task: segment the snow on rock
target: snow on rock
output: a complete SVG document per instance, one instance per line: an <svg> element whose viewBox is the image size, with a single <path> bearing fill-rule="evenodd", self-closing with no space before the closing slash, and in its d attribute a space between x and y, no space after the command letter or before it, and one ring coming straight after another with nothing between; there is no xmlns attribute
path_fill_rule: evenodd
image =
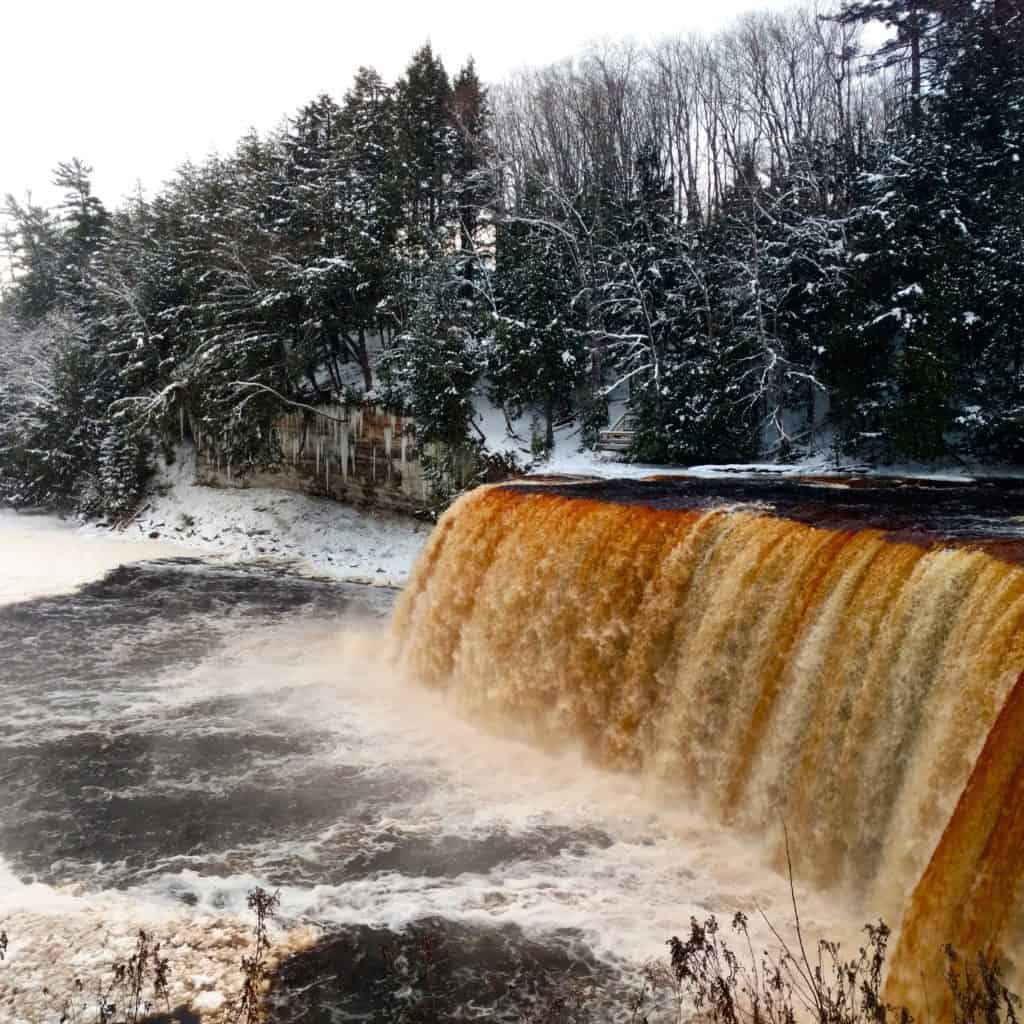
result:
<svg viewBox="0 0 1024 1024"><path fill-rule="evenodd" d="M431 530L430 524L394 516L357 510L337 502L275 489L254 488L234 489L195 485L195 458L192 449L181 448L174 463L162 466L139 510L120 536L144 540L162 540L208 555L217 555L233 560L273 559L290 561L316 573L338 579L387 586L403 586Z"/></svg>
<svg viewBox="0 0 1024 1024"><path fill-rule="evenodd" d="M192 999L192 1008L198 1011L206 1013L218 1010L225 1004L225 998L222 993L215 991L204 991Z"/></svg>

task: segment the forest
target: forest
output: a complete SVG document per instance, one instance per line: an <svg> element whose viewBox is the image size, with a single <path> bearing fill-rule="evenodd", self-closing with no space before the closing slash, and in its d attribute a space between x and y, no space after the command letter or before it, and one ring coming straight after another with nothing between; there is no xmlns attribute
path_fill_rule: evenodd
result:
<svg viewBox="0 0 1024 1024"><path fill-rule="evenodd" d="M913 462L1005 468L1024 463L1024 2L1017 0L843 0L837 8L753 12L714 34L596 44L571 59L486 84L471 60L453 75L425 44L395 83L361 67L341 100L321 94L269 131L247 133L231 152L181 166L159 189L107 208L93 192L90 166L71 158L54 170L64 200L53 208L6 196L5 283L0 310L0 503L74 508L83 514L123 515L138 501L158 447L187 431L211 437L238 470L278 462L272 423L287 408L371 401L415 417L417 443L442 442L448 451L485 448L477 416L480 400L533 425L527 442L538 460L553 446L555 426L572 420L585 447L609 424L609 399L625 400L634 432L628 459L669 464L797 460L818 452L869 465ZM864 45L867 24L888 30L878 48Z"/></svg>

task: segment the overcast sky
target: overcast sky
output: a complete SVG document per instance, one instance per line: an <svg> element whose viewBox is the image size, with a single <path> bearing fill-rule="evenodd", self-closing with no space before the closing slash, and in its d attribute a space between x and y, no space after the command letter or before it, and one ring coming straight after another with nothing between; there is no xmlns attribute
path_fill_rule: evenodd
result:
<svg viewBox="0 0 1024 1024"><path fill-rule="evenodd" d="M0 10L0 140L0 195L10 192L21 198L30 187L37 202L52 202L51 171L57 162L76 155L93 166L96 192L112 206L139 181L151 192L186 158L198 159L215 150L228 151L250 125L264 132L322 90L340 99L359 64L373 65L390 81L400 74L413 51L429 38L452 74L472 53L484 81L497 81L519 65L547 63L576 53L591 39L632 37L641 42L667 34L713 29L752 7L789 7L787 0L516 0L499 4L456 0L324 0L174 0L5 0Z"/></svg>

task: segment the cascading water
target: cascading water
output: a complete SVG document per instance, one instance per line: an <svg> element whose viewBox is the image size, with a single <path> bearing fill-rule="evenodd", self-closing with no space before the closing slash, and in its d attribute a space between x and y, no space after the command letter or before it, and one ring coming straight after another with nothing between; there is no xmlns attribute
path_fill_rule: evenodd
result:
<svg viewBox="0 0 1024 1024"><path fill-rule="evenodd" d="M476 492L443 518L394 616L388 591L306 578L280 566L176 559L122 564L175 553L169 547L104 540L42 518L0 514L0 753L6 805L0 820L0 925L12 939L0 971L0 1018L45 1024L76 976L97 980L146 927L171 949L173 999L211 1024L230 1019L251 885L280 890L281 1020L362 1019L380 1010L381 990L408 982L390 975L385 950L427 938L441 942L440 974L430 982L452 1014L518 1022L530 998L528 982L548 971L594 981L607 1020L630 1020L625 1000L642 968L692 916L748 914L756 950L774 943L760 911L795 944L788 878L770 869L771 849L788 823L804 936L853 940L852 924L880 915L901 927L889 995L942 1020L943 985L919 971L941 944L1017 952L1024 748L1024 570L1019 566L1024 489L849 486L804 482L679 481L506 487ZM499 738L450 711L456 703L494 721ZM409 686L406 671L436 686Z"/></svg>
<svg viewBox="0 0 1024 1024"><path fill-rule="evenodd" d="M601 764L654 776L728 825L757 832L786 823L800 876L903 924L889 994L927 1017L942 1010L942 987L937 983L940 945L991 952L1009 947L1024 846L1024 570L1000 548L904 535L832 516L826 526L748 508L691 507L702 503L588 499L586 489L494 487L473 492L443 516L396 611L394 624L404 668L419 680L448 689L469 712L554 743L581 743Z"/></svg>

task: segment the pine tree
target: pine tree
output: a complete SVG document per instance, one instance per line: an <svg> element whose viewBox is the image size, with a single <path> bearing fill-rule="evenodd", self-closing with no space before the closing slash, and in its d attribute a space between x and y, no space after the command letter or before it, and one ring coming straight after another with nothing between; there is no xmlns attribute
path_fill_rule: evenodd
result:
<svg viewBox="0 0 1024 1024"><path fill-rule="evenodd" d="M916 127L920 123L922 109L922 100L929 77L937 39L941 38L942 30L941 15L954 6L941 0L842 0L840 10L836 18L841 24L859 24L879 22L895 33L872 54L872 66L876 68L896 68L901 71L901 80L907 87L910 100L910 121Z"/></svg>
<svg viewBox="0 0 1024 1024"><path fill-rule="evenodd" d="M834 410L841 448L887 459L937 457L945 452L952 378L949 345L936 324L946 322L937 309L939 269L948 262L949 247L957 248L960 220L946 190L941 165L926 157L921 139L898 140L877 171L863 178L858 205L849 218L850 282L848 314L827 354L827 374L833 385Z"/></svg>
<svg viewBox="0 0 1024 1024"><path fill-rule="evenodd" d="M947 267L940 284L957 295L950 305L950 340L958 349L960 407L955 422L965 448L972 454L1001 461L1019 461L1024 455L1024 341L1019 327L1024 309L1024 282L1019 271L1024 262L1024 80L1024 9L1019 2L991 0L958 9L941 41L937 63L943 86L932 107L934 130L941 138L958 140L943 150L967 234L961 257Z"/></svg>
<svg viewBox="0 0 1024 1024"><path fill-rule="evenodd" d="M422 446L438 441L456 451L467 443L475 416L473 396L482 368L480 337L480 314L475 302L464 294L464 278L461 258L437 256L426 262L407 283L409 315L397 345L389 354L385 366L385 398L406 409L416 422L417 441Z"/></svg>
<svg viewBox="0 0 1024 1024"><path fill-rule="evenodd" d="M471 58L455 78L452 101L452 114L455 131L455 143L453 161L454 202L458 219L460 249L467 253L476 249L479 244L477 238L479 224L485 207L493 203L493 187L488 167L489 154L487 138L491 115L486 92L478 77L474 62ZM466 261L467 274L471 276L475 265L474 261Z"/></svg>
<svg viewBox="0 0 1024 1024"><path fill-rule="evenodd" d="M571 264L557 234L544 226L516 220L498 227L495 271L493 277L493 307L490 315L491 333L486 343L486 371L491 399L516 418L526 411L539 412L544 422L543 449L553 448L555 420L571 412L576 391L586 378L587 356L586 338L573 299L576 289Z"/></svg>
<svg viewBox="0 0 1024 1024"><path fill-rule="evenodd" d="M341 112L339 205L341 217L341 247L350 262L351 272L348 279L346 329L349 339L354 339L364 374L364 386L368 392L372 386L366 332L382 332L380 309L393 290L397 274L396 255L401 225L401 198L396 151L395 102L393 92L373 69L361 68L344 101Z"/></svg>
<svg viewBox="0 0 1024 1024"><path fill-rule="evenodd" d="M639 153L631 193L615 219L617 226L604 256L609 266L601 306L619 378L629 382L636 433L633 455L643 460L689 462L738 458L753 451L749 409L740 403L741 391L735 374L730 340L725 336L708 269L715 255L705 246L696 224L678 225L672 209L672 186L660 166L655 149L647 146Z"/></svg>
<svg viewBox="0 0 1024 1024"><path fill-rule="evenodd" d="M60 294L62 247L60 227L56 218L49 210L34 204L28 198L23 204L7 194L4 211L11 224L5 240L8 258L16 284L5 297L4 308L12 316L26 324L37 323L57 306Z"/></svg>
<svg viewBox="0 0 1024 1024"><path fill-rule="evenodd" d="M57 165L53 185L64 190L64 197L58 208L62 211L62 238L61 269L58 288L63 300L73 306L87 301L89 264L93 256L105 241L109 220L108 213L97 197L93 195L91 181L92 169L76 158Z"/></svg>
<svg viewBox="0 0 1024 1024"><path fill-rule="evenodd" d="M1010 321L1022 309L1013 266L1021 251L1021 194L1020 160L1022 66L1014 19L997 13L1002 5L993 3L970 10L947 9L945 29L934 49L932 88L913 133L895 137L876 170L862 179L859 205L850 219L851 283L845 341L835 349L836 410L845 441L889 457L933 458L950 454L957 447L1014 458L1021 452L1020 406L1021 388L1019 342Z"/></svg>
<svg viewBox="0 0 1024 1024"><path fill-rule="evenodd" d="M396 87L397 148L402 168L402 189L408 237L415 247L430 239L453 218L452 178L457 153L457 136L452 117L453 95L451 83L441 60L427 43L417 51Z"/></svg>

